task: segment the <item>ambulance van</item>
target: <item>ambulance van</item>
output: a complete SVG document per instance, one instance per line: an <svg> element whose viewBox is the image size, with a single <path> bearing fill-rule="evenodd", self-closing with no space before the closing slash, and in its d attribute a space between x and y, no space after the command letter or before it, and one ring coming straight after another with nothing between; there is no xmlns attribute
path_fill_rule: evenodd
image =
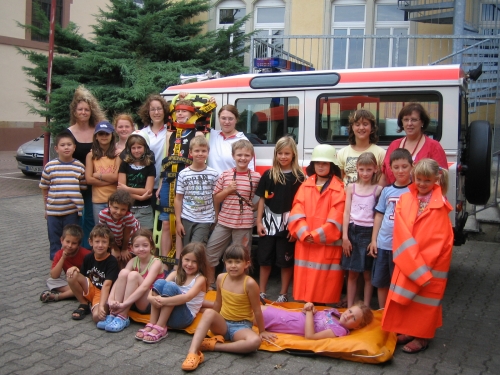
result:
<svg viewBox="0 0 500 375"><path fill-rule="evenodd" d="M379 146L387 148L391 141L403 137L404 133L398 133L397 117L400 110L407 102L420 102L429 113L431 121L424 134L440 142L447 156L449 169L449 188L447 196L453 208L450 216L455 232L455 242L458 246L466 241L463 229L467 218L466 201L473 204L486 204L490 194L491 130L488 121L468 121L468 77L459 65L363 69L238 75L168 87L162 94L168 100L181 92L192 94L205 94L215 97L219 108L225 104L234 104L238 109L240 116L237 126L255 146L256 170L261 173L271 167L275 143L281 136L290 135L295 139L298 147L300 165L306 167L309 163L313 148L322 142L335 146L337 150L348 145L347 134L349 115L357 109L364 108L369 110L375 115L379 130ZM220 128L216 114L211 123Z"/></svg>

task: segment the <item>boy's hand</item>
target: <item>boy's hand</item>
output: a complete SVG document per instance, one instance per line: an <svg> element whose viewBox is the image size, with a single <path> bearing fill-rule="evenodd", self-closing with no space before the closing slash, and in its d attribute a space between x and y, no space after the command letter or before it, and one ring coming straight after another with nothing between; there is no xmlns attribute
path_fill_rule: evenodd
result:
<svg viewBox="0 0 500 375"><path fill-rule="evenodd" d="M228 194L231 194L237 191L237 185L236 181L231 181L227 187L226 186L226 190L230 193Z"/></svg>
<svg viewBox="0 0 500 375"><path fill-rule="evenodd" d="M176 235L182 238L185 236L185 230L180 220L178 221L176 221Z"/></svg>
<svg viewBox="0 0 500 375"><path fill-rule="evenodd" d="M121 252L118 250L114 248L111 249L111 254L118 260L122 259L121 258Z"/></svg>
<svg viewBox="0 0 500 375"><path fill-rule="evenodd" d="M377 245L376 241L372 241L368 246L367 251L368 251L368 255L372 256L372 257L376 258L378 253L377 246Z"/></svg>
<svg viewBox="0 0 500 375"><path fill-rule="evenodd" d="M71 278L76 277L76 273L77 274L80 272L78 268L79 267L72 267L68 269L66 273L67 278Z"/></svg>
<svg viewBox="0 0 500 375"><path fill-rule="evenodd" d="M132 258L132 254L126 249L121 251L121 260L127 262Z"/></svg>
<svg viewBox="0 0 500 375"><path fill-rule="evenodd" d="M265 236L267 233L265 228L263 224L260 222L261 223L257 223L257 234L261 237Z"/></svg>
<svg viewBox="0 0 500 375"><path fill-rule="evenodd" d="M352 249L352 245L349 239L344 239L343 238L342 243L343 252L346 257L350 257Z"/></svg>
<svg viewBox="0 0 500 375"><path fill-rule="evenodd" d="M98 314L99 318L101 321L105 320L106 316L106 311L104 306L100 306L102 305L100 303L98 309Z"/></svg>

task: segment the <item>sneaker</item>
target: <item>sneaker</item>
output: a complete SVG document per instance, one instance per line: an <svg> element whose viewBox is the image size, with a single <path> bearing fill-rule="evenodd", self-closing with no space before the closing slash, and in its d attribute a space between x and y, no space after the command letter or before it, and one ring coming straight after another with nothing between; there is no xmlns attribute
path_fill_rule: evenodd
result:
<svg viewBox="0 0 500 375"><path fill-rule="evenodd" d="M268 299L267 294L263 292L260 293L260 298L263 299Z"/></svg>
<svg viewBox="0 0 500 375"><path fill-rule="evenodd" d="M119 332L123 330L129 326L130 324L130 320L127 316L127 319L124 319L119 316L116 316L110 323L105 326L105 330L108 332Z"/></svg>
<svg viewBox="0 0 500 375"><path fill-rule="evenodd" d="M105 319L105 320L97 322L97 328L103 330L105 330L106 325L107 325L113 321L115 317L112 315L107 315Z"/></svg>
<svg viewBox="0 0 500 375"><path fill-rule="evenodd" d="M288 302L287 294L280 294L276 301L274 301L280 303L283 302Z"/></svg>

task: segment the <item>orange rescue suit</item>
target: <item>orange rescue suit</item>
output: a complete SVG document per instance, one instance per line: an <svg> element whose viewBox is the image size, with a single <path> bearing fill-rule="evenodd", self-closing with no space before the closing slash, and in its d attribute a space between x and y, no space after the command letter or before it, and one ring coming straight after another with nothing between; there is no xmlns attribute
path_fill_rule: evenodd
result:
<svg viewBox="0 0 500 375"><path fill-rule="evenodd" d="M393 257L395 266L382 321L382 328L387 331L423 338L433 338L436 329L442 325L442 300L445 289L452 256L453 238L453 230L448 215L452 208L448 201L442 195L441 189L438 185L434 186L429 203L422 213L417 217L419 206L416 185L409 185L410 192L402 195L396 206L395 215L393 247Z"/></svg>
<svg viewBox="0 0 500 375"><path fill-rule="evenodd" d="M339 301L343 282L343 272L340 265L342 250L341 243L343 215L345 203L345 194L342 181L336 177L333 177L328 187L320 194L316 185L316 175L312 175L304 182L296 193L288 224L289 233L296 238L294 275L293 296L295 300L309 301L321 303L334 303ZM315 243L304 242L305 238L311 234Z"/></svg>

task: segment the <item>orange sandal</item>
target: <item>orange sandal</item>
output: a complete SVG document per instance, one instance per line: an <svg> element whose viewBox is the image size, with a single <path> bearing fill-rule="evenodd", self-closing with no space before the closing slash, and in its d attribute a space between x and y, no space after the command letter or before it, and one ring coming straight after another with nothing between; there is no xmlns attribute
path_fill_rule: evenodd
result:
<svg viewBox="0 0 500 375"><path fill-rule="evenodd" d="M407 344L403 347L402 351L409 354L415 354L423 351L427 349L428 347L428 341L427 339L423 339L415 338L415 339Z"/></svg>
<svg viewBox="0 0 500 375"><path fill-rule="evenodd" d="M223 343L225 342L223 336L219 335L217 335L210 338L205 338L202 342L199 349L201 351L214 351L216 343Z"/></svg>
<svg viewBox="0 0 500 375"><path fill-rule="evenodd" d="M198 354L195 354L189 353L181 366L182 370L188 371L192 371L196 369L203 361L204 360L204 356L202 352L198 351Z"/></svg>

